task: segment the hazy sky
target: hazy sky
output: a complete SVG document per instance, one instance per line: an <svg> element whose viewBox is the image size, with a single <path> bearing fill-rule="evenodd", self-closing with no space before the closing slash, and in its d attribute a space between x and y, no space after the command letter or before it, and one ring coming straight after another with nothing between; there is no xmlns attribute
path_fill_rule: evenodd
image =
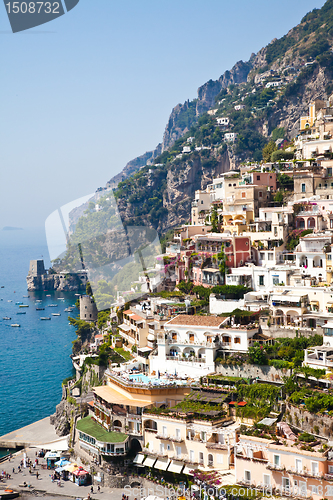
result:
<svg viewBox="0 0 333 500"><path fill-rule="evenodd" d="M82 0L71 12L56 20L33 30L12 35L3 2L0 7L1 92L0 96L1 136L0 228L5 225L23 226L42 226L48 215L59 207L96 190L122 169L128 161L154 147L160 142L172 107L178 103L196 97L197 88L210 79L215 79L241 59L246 60L274 38L284 36L308 11L324 5L324 0L142 0Z"/></svg>

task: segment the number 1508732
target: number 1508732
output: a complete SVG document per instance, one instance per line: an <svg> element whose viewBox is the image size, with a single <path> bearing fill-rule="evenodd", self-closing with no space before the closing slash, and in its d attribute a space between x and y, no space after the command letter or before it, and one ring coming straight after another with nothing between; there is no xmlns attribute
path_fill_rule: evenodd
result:
<svg viewBox="0 0 333 500"><path fill-rule="evenodd" d="M50 2L46 1L46 2L42 1L38 2L22 2L14 1L12 2L7 2L6 6L8 14L34 14L38 13L53 14L62 14L59 10L60 6L59 2Z"/></svg>

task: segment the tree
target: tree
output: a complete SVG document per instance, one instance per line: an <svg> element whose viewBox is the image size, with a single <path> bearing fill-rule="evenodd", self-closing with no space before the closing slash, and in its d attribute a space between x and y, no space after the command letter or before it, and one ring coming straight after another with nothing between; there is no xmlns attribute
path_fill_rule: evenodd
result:
<svg viewBox="0 0 333 500"><path fill-rule="evenodd" d="M265 162L269 162L271 158L272 153L277 150L277 147L274 141L270 141L269 143L265 145L262 152L263 158L263 159Z"/></svg>
<svg viewBox="0 0 333 500"><path fill-rule="evenodd" d="M219 265L219 269L223 282L223 284L225 284L225 280L226 266L227 257L224 251L224 243L222 243L221 246L221 250L218 254L217 257Z"/></svg>
<svg viewBox="0 0 333 500"><path fill-rule="evenodd" d="M90 282L87 282L86 287L86 295L92 296L93 294L93 293Z"/></svg>
<svg viewBox="0 0 333 500"><path fill-rule="evenodd" d="M295 153L282 150L276 150L278 151L274 151L271 156L271 160L272 162L276 162L282 160L291 160L294 158L294 154Z"/></svg>
<svg viewBox="0 0 333 500"><path fill-rule="evenodd" d="M212 227L211 232L215 233L219 232L218 223L218 215L217 208L214 206L211 213L211 225Z"/></svg>
<svg viewBox="0 0 333 500"><path fill-rule="evenodd" d="M280 191L278 191L274 197L274 201L278 203L283 203L284 197L282 192Z"/></svg>
<svg viewBox="0 0 333 500"><path fill-rule="evenodd" d="M249 348L248 351L249 357L250 364L265 365L267 364L267 359L266 352L263 346L257 345L254 346Z"/></svg>

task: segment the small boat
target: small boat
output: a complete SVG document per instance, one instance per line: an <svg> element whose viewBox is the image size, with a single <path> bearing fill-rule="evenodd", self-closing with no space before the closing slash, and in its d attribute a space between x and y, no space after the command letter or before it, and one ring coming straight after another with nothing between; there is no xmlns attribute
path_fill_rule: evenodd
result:
<svg viewBox="0 0 333 500"><path fill-rule="evenodd" d="M36 298L36 303L41 303L43 301L38 299L38 301Z"/></svg>
<svg viewBox="0 0 333 500"><path fill-rule="evenodd" d="M11 327L20 327L20 324L11 324Z"/></svg>
<svg viewBox="0 0 333 500"><path fill-rule="evenodd" d="M67 308L63 311L68 312L72 311L70 310L72 309Z"/></svg>
<svg viewBox="0 0 333 500"><path fill-rule="evenodd" d="M61 313L52 313L52 316L61 316Z"/></svg>
<svg viewBox="0 0 333 500"><path fill-rule="evenodd" d="M1 499L6 500L10 500L19 497L20 493L9 488L7 488L3 490L0 490L0 495Z"/></svg>
<svg viewBox="0 0 333 500"><path fill-rule="evenodd" d="M26 305L22 304L18 306L21 308L26 308L30 306L28 305Z"/></svg>
<svg viewBox="0 0 333 500"><path fill-rule="evenodd" d="M47 297L51 297L51 295L49 294L47 295L45 296Z"/></svg>
<svg viewBox="0 0 333 500"><path fill-rule="evenodd" d="M4 286L1 286L1 288L4 288Z"/></svg>
<svg viewBox="0 0 333 500"><path fill-rule="evenodd" d="M20 315L25 314L27 313L24 311L20 311L15 314L19 315L20 313Z"/></svg>
<svg viewBox="0 0 333 500"><path fill-rule="evenodd" d="M24 303L22 302L15 302L15 305L21 305Z"/></svg>
<svg viewBox="0 0 333 500"><path fill-rule="evenodd" d="M4 321L9 320L11 320L11 317L3 317L3 319Z"/></svg>
<svg viewBox="0 0 333 500"><path fill-rule="evenodd" d="M23 298L29 298L31 296L29 295L23 295Z"/></svg>
<svg viewBox="0 0 333 500"><path fill-rule="evenodd" d="M51 317L41 317L40 320L51 320Z"/></svg>
<svg viewBox="0 0 333 500"><path fill-rule="evenodd" d="M74 295L80 297L82 295L80 294L76 294Z"/></svg>
<svg viewBox="0 0 333 500"><path fill-rule="evenodd" d="M37 307L36 310L39 311L45 310L45 308L41 307Z"/></svg>
<svg viewBox="0 0 333 500"><path fill-rule="evenodd" d="M12 300L8 300L7 302L12 302Z"/></svg>
<svg viewBox="0 0 333 500"><path fill-rule="evenodd" d="M51 304L49 305L47 306L49 307L58 307L58 304Z"/></svg>

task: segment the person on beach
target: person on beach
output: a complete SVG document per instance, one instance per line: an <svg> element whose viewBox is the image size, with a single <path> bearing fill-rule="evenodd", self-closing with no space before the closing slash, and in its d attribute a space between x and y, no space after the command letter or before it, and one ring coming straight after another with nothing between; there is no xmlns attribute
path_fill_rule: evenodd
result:
<svg viewBox="0 0 333 500"><path fill-rule="evenodd" d="M37 470L36 475L37 481L39 477L39 472Z"/></svg>

